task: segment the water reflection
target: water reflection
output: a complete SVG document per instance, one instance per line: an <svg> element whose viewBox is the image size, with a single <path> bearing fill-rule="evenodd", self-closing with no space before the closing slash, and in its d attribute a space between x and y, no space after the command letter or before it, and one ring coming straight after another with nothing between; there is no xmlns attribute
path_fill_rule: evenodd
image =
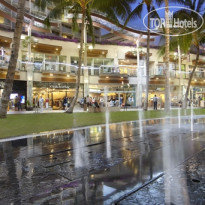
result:
<svg viewBox="0 0 205 205"><path fill-rule="evenodd" d="M80 132L81 131L75 131L73 137L72 142L73 140L73 146L74 158L75 168L84 167L88 166L89 165L88 154L87 155L88 150L86 146L85 147L86 143L85 138Z"/></svg>
<svg viewBox="0 0 205 205"><path fill-rule="evenodd" d="M75 204L109 204L120 197L137 189L145 183L158 176L165 170L171 170L186 159L202 149L205 145L201 140L204 136L204 118L198 119L192 136L187 130L190 126L190 118L187 126L187 119L181 117L181 129L178 129L178 119L157 120L142 121L142 132L140 132L139 126L139 122L125 123L121 123L104 126L94 126L86 129L71 131L59 134L54 134L36 137L18 141L8 142L11 144L0 143L0 195L2 204L6 204L5 200L11 199L11 203L17 202L20 205L24 199L25 204L60 204L67 200ZM189 199L186 187L185 174L183 172L179 175L184 177L176 182L176 191L184 196L184 204L188 204ZM174 197L174 192L171 191L169 186L170 178L166 178L166 201L179 204L178 199ZM110 153L111 158L107 161L106 136L106 129L109 129L110 135L110 142L112 146Z"/></svg>

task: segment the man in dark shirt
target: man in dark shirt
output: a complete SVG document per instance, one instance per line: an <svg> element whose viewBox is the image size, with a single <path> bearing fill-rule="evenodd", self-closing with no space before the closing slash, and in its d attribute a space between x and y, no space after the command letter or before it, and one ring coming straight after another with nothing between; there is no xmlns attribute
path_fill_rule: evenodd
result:
<svg viewBox="0 0 205 205"><path fill-rule="evenodd" d="M154 110L157 110L157 96L155 95L153 99L154 105Z"/></svg>

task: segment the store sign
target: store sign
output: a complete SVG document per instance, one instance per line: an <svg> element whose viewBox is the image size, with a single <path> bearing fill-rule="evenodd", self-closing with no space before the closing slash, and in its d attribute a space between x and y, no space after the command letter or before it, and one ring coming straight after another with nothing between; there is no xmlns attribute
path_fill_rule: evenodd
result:
<svg viewBox="0 0 205 205"><path fill-rule="evenodd" d="M152 32L155 33L166 36L165 32L164 34L163 32L163 28L168 27L169 29L169 36L182 36L190 34L195 32L201 28L203 26L204 22L203 16L199 13L191 9L185 7L175 6L169 6L169 10L168 14L166 11L166 16L167 14L169 19L166 26L166 22L165 17L161 17L151 18L155 15L153 14L157 11L158 15L163 14L164 16L166 7L159 8L148 13L147 13L143 19L143 23L146 28ZM180 11L181 11L181 16L184 16L181 18L175 17L173 13ZM148 19L148 18L149 13L151 17L150 19L150 28L148 28L146 24ZM195 15L195 18L191 17Z"/></svg>
<svg viewBox="0 0 205 205"><path fill-rule="evenodd" d="M57 84L50 85L50 88L57 89L67 89L71 88L67 85L58 84Z"/></svg>

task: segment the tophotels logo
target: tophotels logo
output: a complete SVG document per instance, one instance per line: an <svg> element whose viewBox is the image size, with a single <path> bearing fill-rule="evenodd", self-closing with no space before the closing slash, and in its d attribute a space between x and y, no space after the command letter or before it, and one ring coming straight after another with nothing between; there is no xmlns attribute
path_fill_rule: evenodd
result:
<svg viewBox="0 0 205 205"><path fill-rule="evenodd" d="M169 19L167 26L169 27L170 31L169 37L170 36L181 36L189 34L194 32L198 30L203 26L204 22L202 15L195 11L191 9L185 7L171 6L169 8L169 12L165 15L168 15ZM148 17L149 14L152 16L153 12L155 12L155 11L161 14L165 14L165 10L166 8L167 7L162 7L148 13L147 13L143 19L143 22L144 26L152 32L155 33L166 36L166 34L162 32L164 27L165 29L166 23L165 17L163 18L150 18L150 28L148 28L146 24ZM197 16L197 19L192 17L188 19L182 19L174 17L174 12L178 10L187 10L189 13L194 12L195 16ZM180 33L176 34L178 30L179 32ZM200 26L198 22L202 22L200 24Z"/></svg>

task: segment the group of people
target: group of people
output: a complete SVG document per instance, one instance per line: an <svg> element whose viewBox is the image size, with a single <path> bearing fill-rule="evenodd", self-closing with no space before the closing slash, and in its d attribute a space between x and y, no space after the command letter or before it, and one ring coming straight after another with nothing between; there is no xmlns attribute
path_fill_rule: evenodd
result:
<svg viewBox="0 0 205 205"><path fill-rule="evenodd" d="M106 106L110 107L119 106L119 100L117 99L112 98L112 96L106 103L103 97L97 98L99 97L91 97L88 95L89 96L80 99L79 102L81 107L84 108L85 112L89 107L93 107L99 109L100 107L104 107Z"/></svg>
<svg viewBox="0 0 205 205"><path fill-rule="evenodd" d="M63 109L65 110L69 109L67 108L70 107L70 101L68 97L66 95L63 100Z"/></svg>
<svg viewBox="0 0 205 205"><path fill-rule="evenodd" d="M18 109L18 111L22 110L21 99L21 95L20 97L19 95L15 97L14 105L15 107L15 111L17 111Z"/></svg>

